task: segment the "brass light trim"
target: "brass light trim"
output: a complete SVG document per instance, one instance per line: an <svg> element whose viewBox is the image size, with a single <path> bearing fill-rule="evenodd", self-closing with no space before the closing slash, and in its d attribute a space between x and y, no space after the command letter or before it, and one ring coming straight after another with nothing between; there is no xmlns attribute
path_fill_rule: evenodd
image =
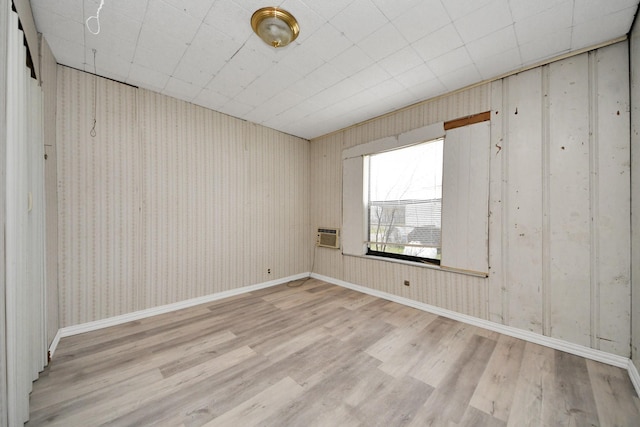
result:
<svg viewBox="0 0 640 427"><path fill-rule="evenodd" d="M276 48L285 46L294 41L297 37L299 33L299 26L294 16L285 10L274 7L266 7L258 10L252 15L251 24L254 32L266 43Z"/></svg>

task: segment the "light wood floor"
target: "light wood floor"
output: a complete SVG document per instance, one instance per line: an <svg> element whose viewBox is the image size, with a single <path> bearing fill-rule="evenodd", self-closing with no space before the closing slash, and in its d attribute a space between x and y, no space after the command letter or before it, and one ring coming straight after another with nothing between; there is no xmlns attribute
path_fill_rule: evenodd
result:
<svg viewBox="0 0 640 427"><path fill-rule="evenodd" d="M35 383L31 398L31 420L26 426L47 425L78 426L351 426L640 426L640 403L625 370L598 363L312 279L295 289L282 285L156 317L62 339L50 365Z"/></svg>

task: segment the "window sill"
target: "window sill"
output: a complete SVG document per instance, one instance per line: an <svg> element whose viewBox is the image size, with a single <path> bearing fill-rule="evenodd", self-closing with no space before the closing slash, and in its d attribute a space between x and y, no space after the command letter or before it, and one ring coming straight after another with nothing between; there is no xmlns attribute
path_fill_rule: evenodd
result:
<svg viewBox="0 0 640 427"><path fill-rule="evenodd" d="M452 273L481 278L489 278L487 273L465 270L425 263L404 260L371 255L355 255L342 253L343 256L346 256L379 261L408 265L408 266L424 268Z"/></svg>

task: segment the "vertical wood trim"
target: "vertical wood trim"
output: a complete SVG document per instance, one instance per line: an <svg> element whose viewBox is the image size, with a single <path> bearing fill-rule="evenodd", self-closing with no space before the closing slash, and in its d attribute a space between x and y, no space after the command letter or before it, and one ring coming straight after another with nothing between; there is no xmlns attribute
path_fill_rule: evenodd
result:
<svg viewBox="0 0 640 427"><path fill-rule="evenodd" d="M8 421L7 380L7 347L6 324L6 259L5 244L0 244L0 251L0 427L7 427ZM0 159L6 159L7 151L7 119L6 115L7 85L7 67L8 63L7 40L9 26L8 22L9 0L0 0ZM6 204L7 200L6 183L6 161L0 161L0 224L6 224ZM3 225L0 229L0 242L6 242L5 228Z"/></svg>
<svg viewBox="0 0 640 427"><path fill-rule="evenodd" d="M542 119L542 153L543 157L542 162L542 242L542 292L543 296L541 309L542 313L542 325L543 335L547 336L551 336L551 294L549 290L551 273L550 268L551 257L550 252L551 242L550 219L550 160L551 156L550 147L550 125L549 116L550 112L549 73L549 66L547 65L542 67L542 93L543 99L542 106L543 110L541 115Z"/></svg>
<svg viewBox="0 0 640 427"><path fill-rule="evenodd" d="M640 313L640 307L640 25L637 20L632 28L629 47L630 57L630 112L631 132L630 171L631 175L630 186L631 199L630 203L631 217L631 234L630 238L631 252L630 264L631 286L631 294L630 307L631 313ZM637 391L640 391L640 336L640 316L631 314L631 356L636 379L635 383Z"/></svg>
<svg viewBox="0 0 640 427"><path fill-rule="evenodd" d="M510 288L509 280L510 274L509 251L509 199L508 195L509 171L510 133L509 123L510 111L509 112L510 87L511 79L503 79L502 102L502 121L503 137L501 155L501 165L502 175L501 179L502 223L501 241L502 269L502 314L503 324L510 325L510 317L509 308L510 304L508 291Z"/></svg>
<svg viewBox="0 0 640 427"><path fill-rule="evenodd" d="M597 221L597 251L599 261L596 280L597 292L597 328L595 336L600 350L613 352L617 354L628 355L629 349L630 324L629 319L633 317L629 301L630 287L630 269L632 264L630 256L630 187L629 172L630 148L628 54L627 42L604 49L598 50L595 62L598 89L596 99L598 113L595 117L597 133L593 133L597 154L597 174L592 174L598 190Z"/></svg>
<svg viewBox="0 0 640 427"><path fill-rule="evenodd" d="M598 80L597 51L588 52L588 73L589 139L590 166L589 164L590 214L590 308L591 313L590 320L590 347L596 349L600 349L599 335L599 286L598 282L599 276L599 264L600 260L599 251L599 180L598 161L599 157L598 146L598 92Z"/></svg>
<svg viewBox="0 0 640 427"><path fill-rule="evenodd" d="M503 180L502 161L505 136L503 125L504 118L503 91L504 79L492 83L491 94L491 108L493 115L491 122L490 168L489 207L489 283L487 287L487 304L488 320L498 323L504 324L502 300L504 273L502 246L503 241L502 232L503 213L504 209L502 197L503 193Z"/></svg>

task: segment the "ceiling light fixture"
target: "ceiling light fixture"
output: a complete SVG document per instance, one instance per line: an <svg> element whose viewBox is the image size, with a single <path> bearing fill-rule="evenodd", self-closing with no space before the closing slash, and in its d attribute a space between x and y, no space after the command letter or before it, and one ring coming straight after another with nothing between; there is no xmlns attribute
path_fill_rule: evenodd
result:
<svg viewBox="0 0 640 427"><path fill-rule="evenodd" d="M296 39L299 33L299 27L295 18L287 11L273 7L267 7L257 10L252 16L251 21L251 25L255 33L266 43L276 48L283 47L287 45Z"/></svg>

